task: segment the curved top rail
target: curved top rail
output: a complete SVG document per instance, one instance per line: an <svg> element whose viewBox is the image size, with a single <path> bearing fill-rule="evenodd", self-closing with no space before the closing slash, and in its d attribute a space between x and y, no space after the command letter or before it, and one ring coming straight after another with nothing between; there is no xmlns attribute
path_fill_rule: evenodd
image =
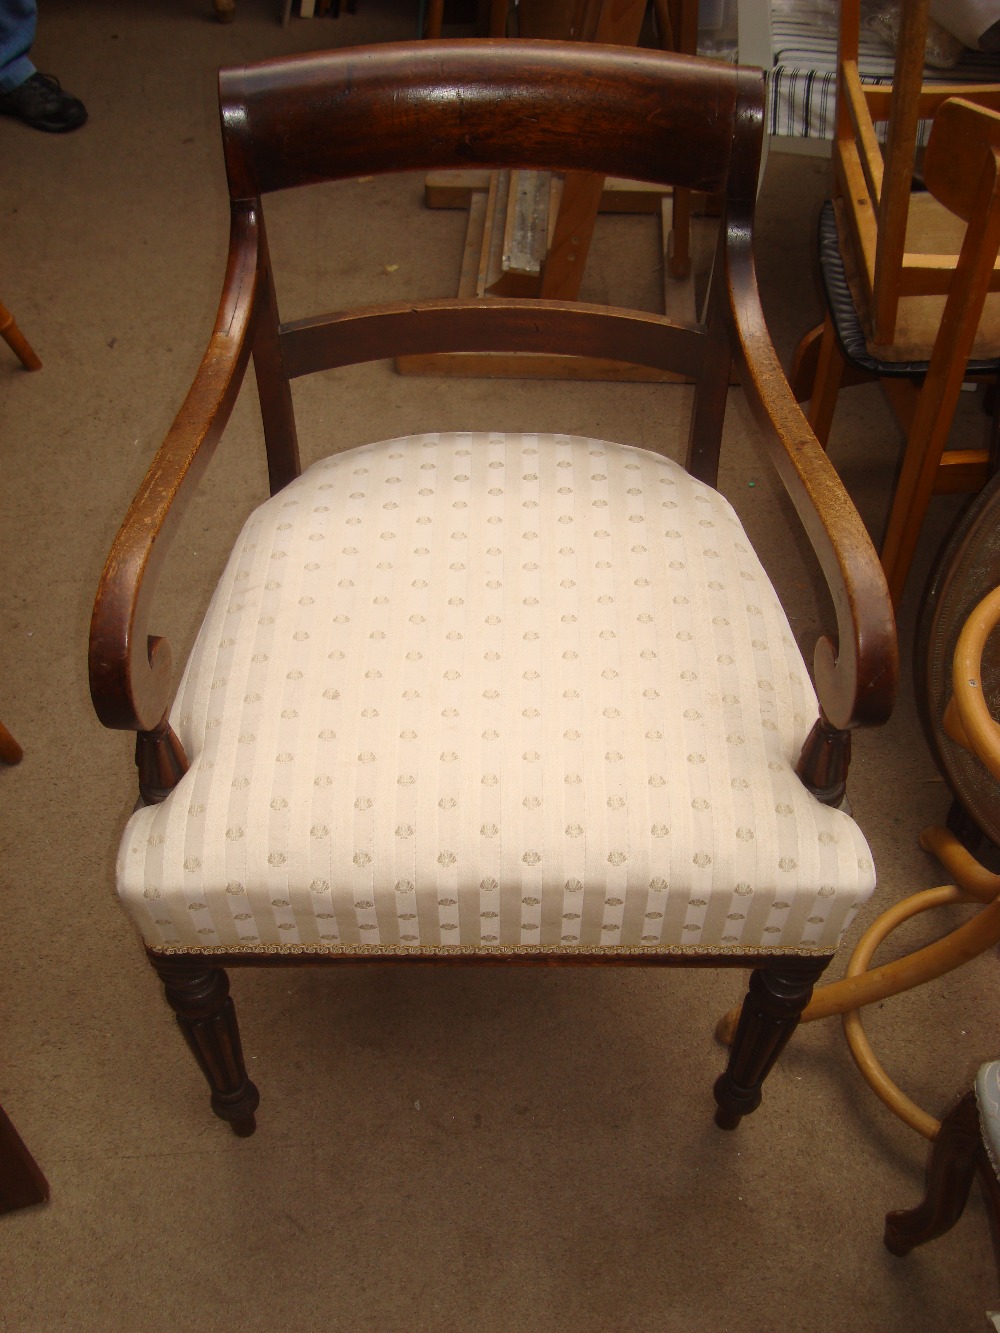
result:
<svg viewBox="0 0 1000 1333"><path fill-rule="evenodd" d="M513 167L586 171L721 193L726 187L736 118L751 97L762 117L763 75L751 87L730 65L632 48L522 40L506 41L458 40L358 47L269 61L220 71L220 101L231 198L249 199L274 190L363 174L436 168ZM586 100L587 114L581 126L580 99Z"/></svg>

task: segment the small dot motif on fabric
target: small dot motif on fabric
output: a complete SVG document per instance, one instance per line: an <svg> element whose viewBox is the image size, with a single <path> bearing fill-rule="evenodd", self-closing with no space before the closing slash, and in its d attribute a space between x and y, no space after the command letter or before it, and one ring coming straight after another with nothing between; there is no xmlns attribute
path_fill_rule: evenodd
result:
<svg viewBox="0 0 1000 1333"><path fill-rule="evenodd" d="M872 861L856 824L808 796L794 775L795 759L817 711L805 669L769 582L726 501L659 455L572 436L467 432L409 437L330 456L253 514L220 584L181 683L172 719L193 766L169 799L132 816L119 860L119 893L150 947L380 950L517 948L753 951L762 947L831 951L873 882Z"/></svg>

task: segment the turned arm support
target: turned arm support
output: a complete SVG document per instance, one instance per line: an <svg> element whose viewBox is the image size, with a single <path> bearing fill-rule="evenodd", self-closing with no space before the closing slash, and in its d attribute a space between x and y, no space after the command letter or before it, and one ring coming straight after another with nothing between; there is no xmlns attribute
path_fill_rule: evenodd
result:
<svg viewBox="0 0 1000 1333"><path fill-rule="evenodd" d="M820 638L814 653L814 681L824 720L835 730L844 731L859 725L878 725L887 719L893 706L898 676L898 651L894 616L881 564L858 512L794 398L769 336L760 303L747 224L731 215L724 252L729 305L741 382L771 457L815 551L832 598L837 624L836 636Z"/></svg>
<svg viewBox="0 0 1000 1333"><path fill-rule="evenodd" d="M152 462L114 542L101 579L91 624L90 647L90 689L98 716L107 727L149 732L159 729L171 701L171 657L168 643L150 632L149 615L159 573L185 509L230 417L249 360L258 287L259 238L257 217L252 205L233 210L229 256L224 286L213 333L185 402Z"/></svg>

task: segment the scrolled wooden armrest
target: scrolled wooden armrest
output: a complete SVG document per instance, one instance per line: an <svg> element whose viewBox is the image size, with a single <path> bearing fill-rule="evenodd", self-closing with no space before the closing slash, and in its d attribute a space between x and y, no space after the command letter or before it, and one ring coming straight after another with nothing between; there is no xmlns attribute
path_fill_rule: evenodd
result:
<svg viewBox="0 0 1000 1333"><path fill-rule="evenodd" d="M735 330L741 382L776 467L818 559L833 600L837 622L837 638L822 637L814 652L814 683L824 716L833 727L844 730L861 725L878 725L887 719L893 706L899 669L895 620L882 567L859 514L793 396L768 333L760 304L747 228L732 224L726 252L731 317Z"/></svg>
<svg viewBox="0 0 1000 1333"><path fill-rule="evenodd" d="M231 414L249 358L258 274L258 228L253 208L234 209L226 277L213 333L186 399L151 464L113 544L99 584L90 631L90 684L95 708L104 726L150 732L160 723L171 701L171 657L168 643L149 632L149 614L158 576L175 530Z"/></svg>

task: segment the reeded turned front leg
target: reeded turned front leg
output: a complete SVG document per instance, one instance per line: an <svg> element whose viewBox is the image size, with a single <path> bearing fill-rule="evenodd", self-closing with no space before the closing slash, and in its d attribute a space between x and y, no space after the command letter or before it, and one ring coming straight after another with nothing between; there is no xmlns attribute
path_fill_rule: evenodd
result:
<svg viewBox="0 0 1000 1333"><path fill-rule="evenodd" d="M798 1024L802 1012L808 1003L815 983L829 962L830 958L790 957L753 972L731 1048L727 1069L716 1082L714 1090L717 1107L715 1122L722 1129L735 1129L743 1117L756 1109L762 1100L761 1085Z"/></svg>
<svg viewBox="0 0 1000 1333"><path fill-rule="evenodd" d="M229 994L229 982L226 972L200 959L149 954L150 961L163 982L167 1000L174 1012L183 1034L211 1088L211 1105L216 1115L229 1122L234 1133L242 1137L251 1135L256 1127L254 1113L259 1103L259 1091L247 1076L233 1002Z"/></svg>

